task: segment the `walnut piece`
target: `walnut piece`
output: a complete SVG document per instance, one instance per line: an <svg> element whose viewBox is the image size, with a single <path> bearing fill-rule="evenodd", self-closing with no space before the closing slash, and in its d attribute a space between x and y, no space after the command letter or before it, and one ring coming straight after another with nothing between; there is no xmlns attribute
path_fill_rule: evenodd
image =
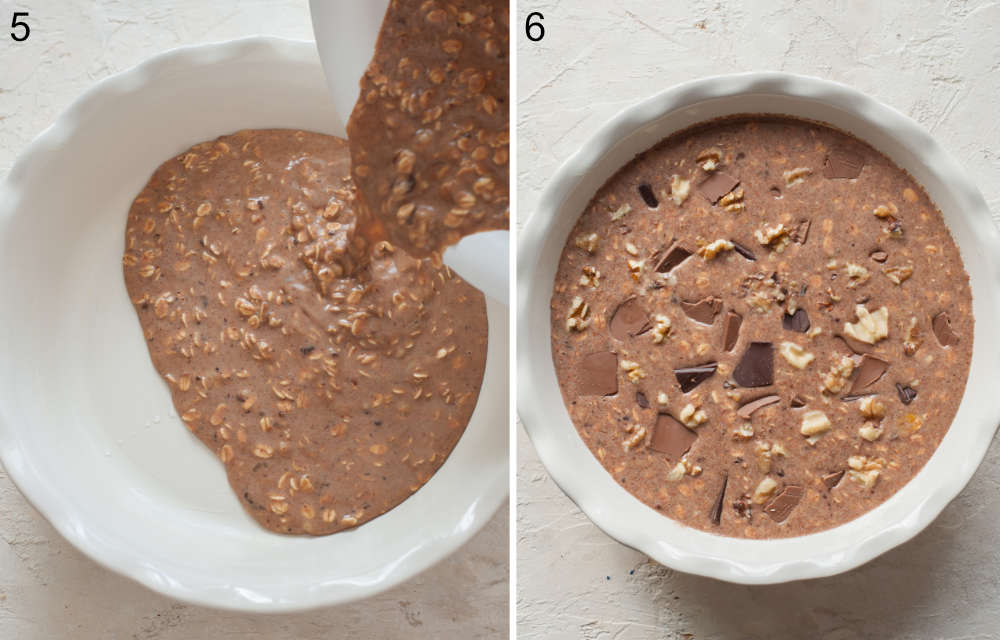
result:
<svg viewBox="0 0 1000 640"><path fill-rule="evenodd" d="M628 259L627 263L630 274L635 281L639 281L642 271L644 264L644 260L640 260Z"/></svg>
<svg viewBox="0 0 1000 640"><path fill-rule="evenodd" d="M678 415L679 419L687 427L692 429L706 422L708 418L705 411L691 403L689 403L683 407Z"/></svg>
<svg viewBox="0 0 1000 640"><path fill-rule="evenodd" d="M777 487L777 483L769 476L765 476L758 485L753 493L752 500L755 504L763 504L772 496Z"/></svg>
<svg viewBox="0 0 1000 640"><path fill-rule="evenodd" d="M575 246L584 250L592 254L596 251L598 241L598 237L597 233L591 233L589 234L581 234L576 237L574 241Z"/></svg>
<svg viewBox="0 0 1000 640"><path fill-rule="evenodd" d="M653 342L657 344L662 343L666 336L669 335L671 328L671 322L668 316L660 314L653 315L653 326L651 332Z"/></svg>
<svg viewBox="0 0 1000 640"><path fill-rule="evenodd" d="M895 204L891 203L880 205L873 210L873 215L879 218L893 220L898 213L898 209Z"/></svg>
<svg viewBox="0 0 1000 640"><path fill-rule="evenodd" d="M902 265L887 267L883 269L883 271L890 281L897 285L901 285L906 280L912 276L914 270L912 265L908 264L906 265Z"/></svg>
<svg viewBox="0 0 1000 640"><path fill-rule="evenodd" d="M752 439L754 436L754 430L751 423L747 422L739 426L732 434L732 439L740 441L744 441Z"/></svg>
<svg viewBox="0 0 1000 640"><path fill-rule="evenodd" d="M881 472L885 466L885 461L881 458L877 458L873 459L866 456L856 455L848 458L848 475L850 479L867 489L873 488L876 483Z"/></svg>
<svg viewBox="0 0 1000 640"><path fill-rule="evenodd" d="M800 433L805 436L814 436L824 433L830 429L832 425L830 421L822 411L816 410L809 410L804 413L801 422Z"/></svg>
<svg viewBox="0 0 1000 640"><path fill-rule="evenodd" d="M683 179L678 175L674 174L671 181L671 198L677 206L681 206L685 200L690 196L690 181Z"/></svg>
<svg viewBox="0 0 1000 640"><path fill-rule="evenodd" d="M762 228L755 231L754 236L760 244L776 251L781 252L789 242L789 232L781 222L776 225Z"/></svg>
<svg viewBox="0 0 1000 640"><path fill-rule="evenodd" d="M829 371L821 376L823 384L823 390L833 394L839 393L844 389L855 366L853 360L847 356L843 356L834 364Z"/></svg>
<svg viewBox="0 0 1000 640"><path fill-rule="evenodd" d="M628 379L632 382L636 383L647 375L637 362L623 359L620 363L620 366L622 370L626 371Z"/></svg>
<svg viewBox="0 0 1000 640"><path fill-rule="evenodd" d="M904 354L908 356L914 356L922 343L921 331L916 317L911 317L907 329L906 336L903 342L903 346Z"/></svg>
<svg viewBox="0 0 1000 640"><path fill-rule="evenodd" d="M589 266L584 266L582 269L583 274L580 278L579 283L580 286L587 286L597 289L599 286L600 272L593 267Z"/></svg>
<svg viewBox="0 0 1000 640"><path fill-rule="evenodd" d="M709 172L715 171L721 162L722 156L721 150L715 147L702 150L696 157L696 162L704 171Z"/></svg>
<svg viewBox="0 0 1000 640"><path fill-rule="evenodd" d="M580 296L576 296L573 300L567 317L566 326L567 331L583 331L590 325L589 312L589 306Z"/></svg>
<svg viewBox="0 0 1000 640"><path fill-rule="evenodd" d="M859 430L859 435L864 439L870 442L873 442L880 438L883 432L882 426L875 422L866 422Z"/></svg>
<svg viewBox="0 0 1000 640"><path fill-rule="evenodd" d="M740 187L723 196L719 201L719 205L723 207L726 210L735 213L737 213L745 209L744 196L744 191L742 187Z"/></svg>
<svg viewBox="0 0 1000 640"><path fill-rule="evenodd" d="M783 172L783 174L787 187L794 186L803 182L805 178L812 174L812 170L807 167L799 167Z"/></svg>
<svg viewBox="0 0 1000 640"><path fill-rule="evenodd" d="M855 288L867 281L870 277L870 273L868 269L860 265L853 263L847 263L845 266L845 272L849 279L847 287L850 288Z"/></svg>
<svg viewBox="0 0 1000 640"><path fill-rule="evenodd" d="M612 221L616 221L620 219L632 211L631 207L628 203L624 203L618 208L610 213L610 217Z"/></svg>
<svg viewBox="0 0 1000 640"><path fill-rule="evenodd" d="M807 352L803 347L793 342L785 341L780 344L779 348L779 352L790 364L798 369L803 369L814 360L815 356L811 353Z"/></svg>
<svg viewBox="0 0 1000 640"><path fill-rule="evenodd" d="M866 396L859 401L858 407L861 414L868 419L880 420L885 417L886 411L885 405L879 400L877 396Z"/></svg>
<svg viewBox="0 0 1000 640"><path fill-rule="evenodd" d="M888 336L888 310L884 305L874 312L870 312L862 305L857 305L855 310L859 321L852 323L845 323L844 330L845 334L855 339L868 344L874 344Z"/></svg>
<svg viewBox="0 0 1000 640"><path fill-rule="evenodd" d="M702 246L697 250L698 255L702 257L706 260L714 259L719 253L731 250L735 247L731 241L724 239L718 239L710 243Z"/></svg>
<svg viewBox="0 0 1000 640"><path fill-rule="evenodd" d="M634 424L625 430L631 435L623 441L623 447L626 453L630 451L639 445L644 442L647 431L642 425Z"/></svg>

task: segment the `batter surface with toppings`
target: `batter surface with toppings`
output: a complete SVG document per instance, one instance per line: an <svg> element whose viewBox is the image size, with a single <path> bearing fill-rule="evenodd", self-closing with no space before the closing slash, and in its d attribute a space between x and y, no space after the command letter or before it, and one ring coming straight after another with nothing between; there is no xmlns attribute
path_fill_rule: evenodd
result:
<svg viewBox="0 0 1000 640"><path fill-rule="evenodd" d="M923 467L949 428L963 393L972 352L973 322L969 282L956 246L934 204L914 179L869 145L822 124L776 116L746 115L708 122L677 133L636 157L599 190L572 230L560 260L551 302L552 353L565 404L584 442L616 481L647 505L687 525L728 536L754 538L795 536L830 528L860 516L892 496Z"/></svg>

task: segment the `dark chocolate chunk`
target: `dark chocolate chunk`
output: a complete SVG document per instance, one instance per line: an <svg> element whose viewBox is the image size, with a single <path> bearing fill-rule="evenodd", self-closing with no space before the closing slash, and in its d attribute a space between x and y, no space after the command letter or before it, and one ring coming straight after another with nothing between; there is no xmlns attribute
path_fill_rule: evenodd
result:
<svg viewBox="0 0 1000 640"><path fill-rule="evenodd" d="M644 409L649 408L650 405L646 396L642 391L636 391L636 402L639 407Z"/></svg>
<svg viewBox="0 0 1000 640"><path fill-rule="evenodd" d="M666 253L656 266L655 271L659 273L667 273L675 268L693 254L693 253L678 245L673 245Z"/></svg>
<svg viewBox="0 0 1000 640"><path fill-rule="evenodd" d="M889 363L881 359L869 354L863 354L860 365L857 367L853 383L849 391L850 394L855 394L878 381L889 367Z"/></svg>
<svg viewBox="0 0 1000 640"><path fill-rule="evenodd" d="M909 405L917 396L917 391L911 387L900 383L896 383L895 386L901 402L905 405Z"/></svg>
<svg viewBox="0 0 1000 640"><path fill-rule="evenodd" d="M649 447L653 450L665 454L670 460L679 460L689 450L698 436L693 430L689 429L670 415L661 413L657 417Z"/></svg>
<svg viewBox="0 0 1000 640"><path fill-rule="evenodd" d="M802 245L806 243L811 225L811 221L809 219L800 221L792 235L792 239L798 244Z"/></svg>
<svg viewBox="0 0 1000 640"><path fill-rule="evenodd" d="M729 310L726 315L723 338L723 343L724 351L729 352L734 348L738 341L742 320L742 316L731 310Z"/></svg>
<svg viewBox="0 0 1000 640"><path fill-rule="evenodd" d="M824 176L829 179L852 179L857 178L860 174L864 165L864 157L860 154L844 148L834 149L827 155L824 166Z"/></svg>
<svg viewBox="0 0 1000 640"><path fill-rule="evenodd" d="M780 523L785 521L799 503L804 494L802 486L788 485L764 507L764 512L776 522Z"/></svg>
<svg viewBox="0 0 1000 640"><path fill-rule="evenodd" d="M638 297L632 297L621 303L615 311L608 324L611 335L619 341L642 333L649 328L648 314Z"/></svg>
<svg viewBox="0 0 1000 640"><path fill-rule="evenodd" d="M713 362L693 367L679 368L673 371L683 393L687 393L709 378L714 375L717 369L717 363Z"/></svg>
<svg viewBox="0 0 1000 640"><path fill-rule="evenodd" d="M769 191L774 198L779 199L782 197L781 191L779 187L775 186L772 186L769 190Z"/></svg>
<svg viewBox="0 0 1000 640"><path fill-rule="evenodd" d="M728 471L723 476L722 484L718 495L710 513L710 518L713 524L718 525L720 524L725 495L728 483Z"/></svg>
<svg viewBox="0 0 1000 640"><path fill-rule="evenodd" d="M947 312L941 312L932 317L932 325L933 331L940 345L944 347L952 346L959 343L959 336L955 333L951 327L950 320Z"/></svg>
<svg viewBox="0 0 1000 640"><path fill-rule="evenodd" d="M638 186L639 193L648 207L654 209L658 207L658 200L655 195L651 186L648 184L643 183Z"/></svg>
<svg viewBox="0 0 1000 640"><path fill-rule="evenodd" d="M773 384L773 345L769 342L751 342L733 372L733 380L742 387L761 387Z"/></svg>
<svg viewBox="0 0 1000 640"><path fill-rule="evenodd" d="M783 314L782 325L784 329L801 333L807 332L811 325L807 312L803 308L799 308L792 314Z"/></svg>
<svg viewBox="0 0 1000 640"><path fill-rule="evenodd" d="M618 390L618 382L617 378L618 362L617 353L606 351L589 354L581 359L578 392L579 396L598 395L602 396L615 395Z"/></svg>
<svg viewBox="0 0 1000 640"><path fill-rule="evenodd" d="M807 403L806 399L801 396L797 395L791 399L790 404L791 408L799 408L804 407Z"/></svg>
<svg viewBox="0 0 1000 640"><path fill-rule="evenodd" d="M750 261L756 261L756 258L754 254L750 249L734 240L731 240L733 246L733 250L746 259Z"/></svg>
<svg viewBox="0 0 1000 640"><path fill-rule="evenodd" d="M713 324L716 316L721 310L722 303L721 299L710 296L698 301L690 302L681 300L680 305L685 314L692 319L703 324L709 325Z"/></svg>
<svg viewBox="0 0 1000 640"><path fill-rule="evenodd" d="M715 204L724 196L732 191L735 187L739 185L740 180L720 171L716 171L698 185L698 189L701 194L713 204Z"/></svg>
<svg viewBox="0 0 1000 640"><path fill-rule="evenodd" d="M737 414L740 418L749 419L754 412L762 408L776 403L780 401L780 397L777 395L767 395L744 404L738 409Z"/></svg>
<svg viewBox="0 0 1000 640"><path fill-rule="evenodd" d="M840 471L831 472L822 476L822 481L827 488L827 489L831 490L837 486L845 474L845 470L838 470Z"/></svg>
<svg viewBox="0 0 1000 640"><path fill-rule="evenodd" d="M836 337L840 339L851 351L857 354L866 354L872 350L873 346L855 339L849 335L839 334Z"/></svg>
<svg viewBox="0 0 1000 640"><path fill-rule="evenodd" d="M885 251L876 249L872 251L869 255L872 260L879 263L885 263L888 257L888 253Z"/></svg>

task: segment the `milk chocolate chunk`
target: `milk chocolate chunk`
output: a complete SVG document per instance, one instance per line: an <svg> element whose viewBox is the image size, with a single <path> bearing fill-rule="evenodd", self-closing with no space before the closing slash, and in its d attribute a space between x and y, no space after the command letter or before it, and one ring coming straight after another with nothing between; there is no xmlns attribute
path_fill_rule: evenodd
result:
<svg viewBox="0 0 1000 640"><path fill-rule="evenodd" d="M659 273L667 273L677 267L693 253L678 245L673 245L655 267L655 271Z"/></svg>
<svg viewBox="0 0 1000 640"><path fill-rule="evenodd" d="M764 512L776 522L780 523L785 521L799 503L804 494L802 486L788 485L764 507Z"/></svg>
<svg viewBox="0 0 1000 640"><path fill-rule="evenodd" d="M682 392L687 393L715 374L718 365L714 362L693 367L679 368L674 370L675 376Z"/></svg>
<svg viewBox="0 0 1000 640"><path fill-rule="evenodd" d="M776 403L780 402L780 396L776 395L767 395L744 404L738 409L737 414L741 418L746 419L750 419L751 415L757 410Z"/></svg>
<svg viewBox="0 0 1000 640"><path fill-rule="evenodd" d="M710 513L710 518L713 524L718 525L720 524L725 495L728 483L728 471L723 476L721 487L714 504Z"/></svg>
<svg viewBox="0 0 1000 640"><path fill-rule="evenodd" d="M698 301L692 302L681 300L680 305L685 314L692 319L703 324L709 325L713 324L716 316L721 310L722 303L721 299L710 296Z"/></svg>
<svg viewBox="0 0 1000 640"><path fill-rule="evenodd" d="M715 204L724 196L733 190L740 182L740 180L720 171L716 171L698 185L698 189L701 194L713 204Z"/></svg>
<svg viewBox="0 0 1000 640"><path fill-rule="evenodd" d="M791 399L790 404L791 408L799 408L804 407L807 403L806 399L801 396L797 395Z"/></svg>
<svg viewBox="0 0 1000 640"><path fill-rule="evenodd" d="M761 387L773 384L773 345L769 342L751 342L733 372L733 378L737 384L743 387Z"/></svg>
<svg viewBox="0 0 1000 640"><path fill-rule="evenodd" d="M822 476L822 481L827 488L827 489L831 490L837 486L845 474L845 470L838 470L840 471L831 472Z"/></svg>
<svg viewBox="0 0 1000 640"><path fill-rule="evenodd" d="M958 344L959 340L959 336L955 333L951 327L950 320L947 312L940 312L932 318L932 325L933 331L940 345L944 347L952 346Z"/></svg>
<svg viewBox="0 0 1000 640"><path fill-rule="evenodd" d="M733 245L733 250L746 259L750 261L756 261L755 255L750 249L734 240L730 240Z"/></svg>
<svg viewBox="0 0 1000 640"><path fill-rule="evenodd" d="M609 330L612 336L618 340L623 340L641 333L648 329L650 325L647 312L638 298L632 297L621 303L615 311L609 323Z"/></svg>
<svg viewBox="0 0 1000 640"><path fill-rule="evenodd" d="M636 391L636 401L637 405L641 408L649 408L650 405L646 396L642 391Z"/></svg>
<svg viewBox="0 0 1000 640"><path fill-rule="evenodd" d="M909 405L917 396L917 391L911 387L900 383L896 383L895 386L901 402L905 405Z"/></svg>
<svg viewBox="0 0 1000 640"><path fill-rule="evenodd" d="M724 328L723 343L724 351L729 352L734 348L738 340L743 317L730 309L726 316Z"/></svg>
<svg viewBox="0 0 1000 640"><path fill-rule="evenodd" d="M872 351L873 346L862 342L850 336L843 334L838 334L836 337L840 339L850 350L856 354L862 355Z"/></svg>
<svg viewBox="0 0 1000 640"><path fill-rule="evenodd" d="M664 454L671 460L679 460L691 447L697 438L697 434L693 430L689 429L670 415L661 413L657 417L650 443L650 449Z"/></svg>
<svg viewBox="0 0 1000 640"><path fill-rule="evenodd" d="M652 188L649 184L643 183L638 186L639 193L648 207L654 209L658 207L658 200L655 195Z"/></svg>
<svg viewBox="0 0 1000 640"><path fill-rule="evenodd" d="M872 260L879 263L885 263L888 257L888 252L881 250L873 250L869 255Z"/></svg>
<svg viewBox="0 0 1000 640"><path fill-rule="evenodd" d="M829 179L853 179L859 177L864 165L864 157L860 154L845 148L833 149L827 156L824 165L824 176Z"/></svg>
<svg viewBox="0 0 1000 640"><path fill-rule="evenodd" d="M800 221L792 235L792 238L796 243L801 245L806 243L811 225L811 221L809 219Z"/></svg>
<svg viewBox="0 0 1000 640"><path fill-rule="evenodd" d="M857 368L853 383L848 394L855 394L878 381L889 367L889 363L883 360L869 354L862 355L861 364Z"/></svg>
<svg viewBox="0 0 1000 640"><path fill-rule="evenodd" d="M618 390L618 382L617 378L618 362L617 353L608 351L589 354L581 359L579 381L578 394L585 396L602 396L615 395Z"/></svg>
<svg viewBox="0 0 1000 640"><path fill-rule="evenodd" d="M793 314L783 314L782 325L784 329L801 333L807 332L811 326L809 318L806 310L802 308L798 308Z"/></svg>

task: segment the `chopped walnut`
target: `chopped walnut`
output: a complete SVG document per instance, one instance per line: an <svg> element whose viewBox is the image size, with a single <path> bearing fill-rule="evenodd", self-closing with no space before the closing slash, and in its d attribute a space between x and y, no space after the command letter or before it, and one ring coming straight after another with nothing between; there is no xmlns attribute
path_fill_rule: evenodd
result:
<svg viewBox="0 0 1000 640"><path fill-rule="evenodd" d="M758 485L753 493L752 500L755 504L764 504L773 494L777 487L777 483L769 476L765 476Z"/></svg>
<svg viewBox="0 0 1000 640"><path fill-rule="evenodd" d="M744 441L752 439L754 436L754 430L751 423L747 422L739 426L732 434L732 439L740 441Z"/></svg>
<svg viewBox="0 0 1000 640"><path fill-rule="evenodd" d="M870 277L870 273L868 269L860 265L853 263L847 263L845 266L845 272L849 279L847 287L850 288L854 288L867 281Z"/></svg>
<svg viewBox="0 0 1000 640"><path fill-rule="evenodd" d="M631 242L625 242L625 249L627 253L633 256L638 256L639 252L638 248Z"/></svg>
<svg viewBox="0 0 1000 640"><path fill-rule="evenodd" d="M765 474L770 472L772 455L771 447L770 443L762 442L756 445L755 450L755 454L757 461L757 466L758 470Z"/></svg>
<svg viewBox="0 0 1000 640"><path fill-rule="evenodd" d="M725 210L736 213L745 209L744 196L744 192L743 188L738 188L723 196L719 201L719 205L723 207Z"/></svg>
<svg viewBox="0 0 1000 640"><path fill-rule="evenodd" d="M657 396L657 401L659 405L663 406L667 406L669 402L667 394L664 392L659 392Z"/></svg>
<svg viewBox="0 0 1000 640"><path fill-rule="evenodd" d="M859 321L853 323L845 323L844 330L845 334L855 339L868 344L874 344L888 336L888 310L884 305L874 312L870 312L862 305L856 305L856 312Z"/></svg>
<svg viewBox="0 0 1000 640"><path fill-rule="evenodd" d="M683 462L678 462L668 473L666 479L671 482L677 482L681 480L687 472L687 468Z"/></svg>
<svg viewBox="0 0 1000 640"><path fill-rule="evenodd" d="M859 435L868 442L873 442L879 439L883 433L882 427L877 422L866 422L863 426L859 428Z"/></svg>
<svg viewBox="0 0 1000 640"><path fill-rule="evenodd" d="M804 413L801 422L800 433L805 436L814 436L824 433L830 429L832 425L830 421L822 411L816 410L809 410Z"/></svg>
<svg viewBox="0 0 1000 640"><path fill-rule="evenodd" d="M907 329L906 336L903 342L903 346L904 354L908 356L914 356L922 343L921 331L916 317L911 317Z"/></svg>
<svg viewBox="0 0 1000 640"><path fill-rule="evenodd" d="M722 154L721 150L715 147L701 150L696 157L696 162L704 171L709 172L715 171L721 163L722 158Z"/></svg>
<svg viewBox="0 0 1000 640"><path fill-rule="evenodd" d="M885 405L879 400L877 396L866 396L859 401L858 407L860 412L864 417L876 420L879 420L885 417L886 411Z"/></svg>
<svg viewBox="0 0 1000 640"><path fill-rule="evenodd" d="M735 247L731 241L724 239L718 239L715 241L701 246L697 251L698 255L702 257L706 260L714 259L719 253L731 250Z"/></svg>
<svg viewBox="0 0 1000 640"><path fill-rule="evenodd" d="M635 281L639 281L642 271L644 264L644 260L638 260L628 259L627 263L629 271L632 277Z"/></svg>
<svg viewBox="0 0 1000 640"><path fill-rule="evenodd" d="M626 453L630 451L639 445L644 442L647 431L642 425L635 424L626 430L631 435L623 441L623 447Z"/></svg>
<svg viewBox="0 0 1000 640"><path fill-rule="evenodd" d="M590 325L589 312L589 306L580 296L576 296L573 300L567 318L566 325L567 331L583 331Z"/></svg>
<svg viewBox="0 0 1000 640"><path fill-rule="evenodd" d="M923 425L923 418L914 413L907 413L899 419L897 426L898 431L900 435L911 436L921 429Z"/></svg>
<svg viewBox="0 0 1000 640"><path fill-rule="evenodd" d="M708 417L705 411L693 404L689 403L682 408L678 416L682 423L689 428L694 428L706 422Z"/></svg>
<svg viewBox="0 0 1000 640"><path fill-rule="evenodd" d="M637 362L623 359L620 363L621 369L627 372L627 377L631 382L636 383L641 379L645 377L646 375L644 371Z"/></svg>
<svg viewBox="0 0 1000 640"><path fill-rule="evenodd" d="M823 390L833 394L839 393L845 388L849 378L855 367L854 361L849 356L843 356L834 364L829 371L821 376L823 384Z"/></svg>
<svg viewBox="0 0 1000 640"><path fill-rule="evenodd" d="M754 236L761 245L768 247L780 253L790 241L788 231L781 222L776 225L762 228L755 231Z"/></svg>
<svg viewBox="0 0 1000 640"><path fill-rule="evenodd" d="M799 184L805 180L805 178L812 174L812 169L805 167L800 167L790 170L782 172L787 186L790 187Z"/></svg>
<svg viewBox="0 0 1000 640"><path fill-rule="evenodd" d="M662 343L665 337L669 335L671 328L671 322L668 316L660 314L653 315L653 325L651 331L652 339L654 343L658 344Z"/></svg>
<svg viewBox="0 0 1000 640"><path fill-rule="evenodd" d="M901 285L906 280L912 276L914 270L912 265L909 264L905 265L901 265L888 267L884 267L883 271L890 281L897 285Z"/></svg>
<svg viewBox="0 0 1000 640"><path fill-rule="evenodd" d="M802 346L792 342L785 341L780 344L779 349L779 353L793 366L799 369L803 369L814 360L815 356L811 353L807 352Z"/></svg>
<svg viewBox="0 0 1000 640"><path fill-rule="evenodd" d="M690 181L681 178L678 175L674 174L671 181L671 192L670 196L676 205L680 206L690 196Z"/></svg>
<svg viewBox="0 0 1000 640"><path fill-rule="evenodd" d="M877 458L873 459L866 456L856 455L848 458L848 474L850 479L867 489L873 488L876 483L881 472L885 466L885 461L881 458Z"/></svg>
<svg viewBox="0 0 1000 640"><path fill-rule="evenodd" d="M579 282L580 286L587 286L597 289L599 286L600 272L593 267L589 266L584 266L582 269L583 274L580 278Z"/></svg>
<svg viewBox="0 0 1000 640"><path fill-rule="evenodd" d="M898 213L898 209L894 203L890 203L887 205L880 205L873 210L873 215L879 218L893 220Z"/></svg>
<svg viewBox="0 0 1000 640"><path fill-rule="evenodd" d="M788 453L787 451L781 443L772 443L771 450L772 455L776 455L784 457L787 457Z"/></svg>
<svg viewBox="0 0 1000 640"><path fill-rule="evenodd" d="M632 211L631 207L628 203L624 203L614 211L610 212L610 217L612 221L616 221L620 219Z"/></svg>
<svg viewBox="0 0 1000 640"><path fill-rule="evenodd" d="M597 233L591 233L589 234L581 234L576 237L574 241L575 246L584 250L592 254L596 251L598 241L598 237Z"/></svg>

